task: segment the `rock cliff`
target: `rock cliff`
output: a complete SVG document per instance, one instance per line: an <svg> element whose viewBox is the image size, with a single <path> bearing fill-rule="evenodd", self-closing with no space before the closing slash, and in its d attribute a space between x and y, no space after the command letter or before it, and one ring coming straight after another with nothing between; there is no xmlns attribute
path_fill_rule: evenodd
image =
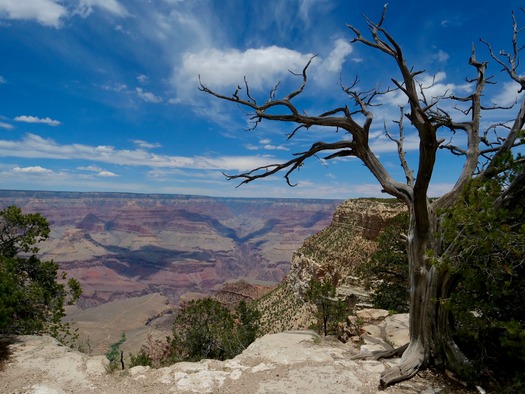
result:
<svg viewBox="0 0 525 394"><path fill-rule="evenodd" d="M355 277L356 269L367 261L376 247L375 239L393 217L406 209L404 205L394 200L374 199L356 199L344 201L336 210L330 225L318 233L306 239L302 246L293 255L289 273L276 289L259 300L258 306L263 315L263 332L269 333L310 327L313 317L311 307L302 301L302 296L307 289L312 278L322 278L327 275L334 280L341 294L364 294Z"/></svg>

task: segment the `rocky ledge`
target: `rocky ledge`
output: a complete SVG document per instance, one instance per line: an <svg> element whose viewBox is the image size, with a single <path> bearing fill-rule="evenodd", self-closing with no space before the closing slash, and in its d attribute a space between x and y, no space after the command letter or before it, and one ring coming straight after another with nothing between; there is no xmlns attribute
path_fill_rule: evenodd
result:
<svg viewBox="0 0 525 394"><path fill-rule="evenodd" d="M4 393L60 394L65 393L124 393L128 394L177 393L250 393L378 393L379 374L386 368L390 368L397 360L374 361L353 359L356 355L387 347L399 340L403 341L407 334L407 315L396 315L385 318L385 313L363 312L362 341L356 344L351 341L345 344L333 338L322 338L311 331L293 331L267 335L258 339L241 354L233 359L224 361L204 360L195 363L181 362L165 368L155 369L140 366L112 374L107 373L107 359L103 356L91 357L63 346L53 338L44 336L22 336L13 338L7 348L10 355L0 374L0 391ZM384 393L469 393L453 381L444 379L439 375L426 371L419 374L411 380L386 389ZM395 341L391 335L396 332Z"/></svg>

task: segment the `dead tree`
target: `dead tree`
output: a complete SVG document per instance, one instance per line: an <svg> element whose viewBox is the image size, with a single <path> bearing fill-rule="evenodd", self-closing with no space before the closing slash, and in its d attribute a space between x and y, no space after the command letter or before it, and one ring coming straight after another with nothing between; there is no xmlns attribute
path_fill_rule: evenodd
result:
<svg viewBox="0 0 525 394"><path fill-rule="evenodd" d="M444 253L439 242L439 222L436 212L455 203L467 182L475 176L490 177L495 175L497 158L503 156L519 143L519 136L525 122L525 101L522 101L513 122L493 125L487 130L481 130L480 121L483 111L503 108L482 105L483 90L491 78L486 76L487 63L478 61L473 45L469 62L477 76L467 80L473 87L472 94L462 97L449 95L441 97L427 97L428 87L421 84L416 77L423 71L415 71L406 64L402 48L384 27L386 6L378 23L366 18L368 29L367 39L355 26L346 25L355 35L351 41L377 50L390 59L401 74L400 80L392 79L393 87L383 91L378 90L358 91L356 82L349 87L342 86L351 103L313 117L297 109L292 100L303 92L308 82L307 72L313 59L308 62L300 74L293 74L303 80L300 87L281 98L276 98L277 87L272 90L265 103L258 103L250 89L247 80L230 96L213 91L200 81L200 90L218 98L235 103L249 110L255 128L263 121L288 122L297 125L288 138L292 138L302 129L308 129L313 126L344 130L346 138L336 142L316 142L306 151L297 153L288 161L263 166L244 173L225 176L245 184L283 171L287 183L292 186L290 175L308 159L327 151L332 152L323 159L330 160L346 156L355 156L370 170L382 187L383 191L399 199L407 205L410 217L409 231L407 243L410 283L410 343L403 353L400 365L384 371L379 384L383 387L412 377L422 368L446 363L453 368L460 368L470 363L455 343L452 336L449 313L438 300L448 298L454 287L454 278L448 270L433 263L431 259L440 259ZM387 131L388 136L397 143L399 156L406 178L406 183L395 180L370 148L369 137L374 118L372 108L378 96L395 91L402 91L407 100L401 119L395 121L399 127L399 134L395 137ZM428 192L438 153L441 148L451 154L464 156L463 168L452 190L438 199L430 200ZM508 54L503 52L496 56L485 42L493 58L511 78L525 89L525 79L518 74L520 48L517 44L519 30L513 14L513 52ZM410 170L403 149L403 119L407 119L419 137L419 159L415 173ZM466 146L457 146L437 136L441 130L464 134L467 138ZM456 103L455 109L461 111L462 121L453 118L450 103ZM523 192L523 176L521 179L521 192Z"/></svg>

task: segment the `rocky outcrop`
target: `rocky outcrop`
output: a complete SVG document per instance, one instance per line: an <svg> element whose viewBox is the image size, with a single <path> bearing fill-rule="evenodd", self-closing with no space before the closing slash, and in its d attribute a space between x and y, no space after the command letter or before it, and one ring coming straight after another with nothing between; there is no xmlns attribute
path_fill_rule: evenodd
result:
<svg viewBox="0 0 525 394"><path fill-rule="evenodd" d="M398 363L398 359L384 361L351 359L360 353L360 345L342 343L332 338L322 338L310 331L296 331L267 335L258 339L241 354L227 361L205 360L195 363L183 362L159 369L139 366L120 372L106 373L108 362L104 356L90 357L63 346L51 337L25 336L12 338L7 345L7 352L11 354L0 372L0 391L7 393L79 393L138 394L193 393L249 394L256 393L314 393L318 394L340 392L369 394L378 392L377 385L380 373ZM382 391L387 394L418 393L468 393L460 385L427 371L419 374L408 382L404 382ZM386 343L384 338L376 337L378 343Z"/></svg>
<svg viewBox="0 0 525 394"><path fill-rule="evenodd" d="M213 297L229 308L234 309L241 301L250 302L255 301L271 291L276 286L267 286L252 284L243 280L231 282L221 285L219 289L213 292Z"/></svg>
<svg viewBox="0 0 525 394"><path fill-rule="evenodd" d="M337 286L338 292L343 299L349 296L355 298L354 303L365 301L368 294L356 278L356 273L360 265L366 262L376 247L375 239L393 217L406 209L404 205L393 200L369 199L346 200L336 209L330 226L305 240L303 244L293 255L289 273L276 289L257 302L262 315L262 332L269 333L309 327L313 321L312 308L304 303L302 298L307 289L312 278L323 278L327 275Z"/></svg>
<svg viewBox="0 0 525 394"><path fill-rule="evenodd" d="M308 283L312 277L321 278L328 274L339 285L345 284L347 278L355 276L356 270L361 264L367 261L376 247L375 239L393 217L406 209L404 205L393 200L365 199L347 200L336 209L330 226L313 236L306 239L302 247L294 254L287 280L293 283L299 293Z"/></svg>

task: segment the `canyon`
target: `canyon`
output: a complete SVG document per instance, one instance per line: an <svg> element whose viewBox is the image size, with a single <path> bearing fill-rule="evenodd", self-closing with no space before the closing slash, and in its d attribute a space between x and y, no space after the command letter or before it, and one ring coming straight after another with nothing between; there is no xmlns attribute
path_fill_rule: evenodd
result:
<svg viewBox="0 0 525 394"><path fill-rule="evenodd" d="M0 191L0 209L13 205L19 206L24 213L38 212L48 220L51 230L49 239L39 244L39 258L57 262L63 271L81 282L83 294L77 305L67 307L67 320L76 328L90 353L101 354L125 332L127 337L123 350L136 352L149 336L166 337L170 332L173 313L181 300L193 299L220 292L225 295L237 293L246 298L255 298L276 286L288 273L292 256L306 238L322 230L330 224L334 211L341 201L325 200L222 198L199 196L148 194L57 192L42 191ZM248 285L242 290L230 283L240 281Z"/></svg>
<svg viewBox="0 0 525 394"><path fill-rule="evenodd" d="M258 300L257 306L262 314L261 334L308 328L313 317L302 297L311 278L330 275L343 295L359 293L358 284L352 282L357 267L368 259L375 246L375 239L391 218L406 208L395 200L359 199L345 201L280 199L241 199L175 195L8 191L0 191L0 209L15 204L25 212L38 212L48 219L51 229L50 238L39 245L41 259L53 259L70 276L80 281L84 292L79 304L67 307L66 321L79 331L82 348L93 354L102 354L125 333L127 338L122 348L127 354L139 351L145 342L165 339L170 333L178 302L213 295L226 305L235 306L241 299Z"/></svg>
<svg viewBox="0 0 525 394"><path fill-rule="evenodd" d="M245 199L176 195L23 191L0 191L0 208L17 204L25 213L38 212L48 219L51 229L50 238L39 245L41 258L59 263L62 269L81 282L84 292L79 305L82 309L98 306L112 301L155 293L160 293L174 303L187 293L207 293L227 281L240 279L273 285L281 281L288 272L293 251L301 246L304 239L328 226L336 207L341 201L326 200Z"/></svg>

